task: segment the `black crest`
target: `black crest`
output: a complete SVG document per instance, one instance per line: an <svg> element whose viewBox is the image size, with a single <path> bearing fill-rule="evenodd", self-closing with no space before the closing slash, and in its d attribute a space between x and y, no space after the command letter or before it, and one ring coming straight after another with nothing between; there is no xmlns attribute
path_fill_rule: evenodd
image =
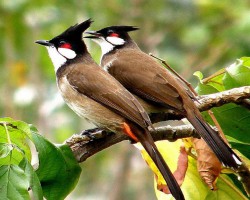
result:
<svg viewBox="0 0 250 200"><path fill-rule="evenodd" d="M62 33L51 40L49 41L53 43L57 40L60 40L61 38L65 39L69 39L69 40L71 39L78 40L82 38L82 34L86 29L90 27L90 26L93 21L90 19L87 20L79 24L75 24L75 25L70 27L67 29Z"/></svg>
<svg viewBox="0 0 250 200"><path fill-rule="evenodd" d="M88 19L88 20L70 27L64 31L64 32L59 35L55 37L49 41L48 42L52 44L56 47L60 47L59 46L64 43L68 43L71 45L71 49L74 50L77 55L80 54L82 54L87 51L86 45L85 44L82 39L82 35L85 30L90 27L91 23L94 22L90 19Z"/></svg>
<svg viewBox="0 0 250 200"><path fill-rule="evenodd" d="M115 32L119 33L124 32L129 32L134 31L139 29L139 27L133 26L110 26L105 28L104 28L96 32L99 32L97 33L108 34L110 32Z"/></svg>

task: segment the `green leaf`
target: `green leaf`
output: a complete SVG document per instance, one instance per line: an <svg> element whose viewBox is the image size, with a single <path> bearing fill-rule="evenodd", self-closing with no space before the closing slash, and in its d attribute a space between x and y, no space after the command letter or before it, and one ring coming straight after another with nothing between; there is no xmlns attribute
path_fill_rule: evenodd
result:
<svg viewBox="0 0 250 200"><path fill-rule="evenodd" d="M246 66L243 65L243 60L238 60L237 62L229 67L226 68L226 73L223 79L223 83L224 83L226 89L230 89L236 87L245 86L250 85L250 68ZM247 63L247 62L248 61L244 62Z"/></svg>
<svg viewBox="0 0 250 200"><path fill-rule="evenodd" d="M16 150L16 152L12 154L13 159L17 161L12 164L17 164L21 161L23 156L19 153L18 154L17 151L18 151L22 152L29 161L31 161L31 153L30 148L28 144L28 141L30 137L30 130L29 125L24 122L11 119L12 118L1 118L0 121L0 143L9 143L8 139L8 135L11 143ZM3 123L5 123L7 128L7 133L4 126Z"/></svg>
<svg viewBox="0 0 250 200"><path fill-rule="evenodd" d="M11 144L6 143L6 145L5 143L6 149L2 151L6 151L5 154L5 156L2 156L0 159L0 166L3 165L8 165L12 164L17 165L20 163L24 156L24 154L22 150L18 148L18 146Z"/></svg>
<svg viewBox="0 0 250 200"><path fill-rule="evenodd" d="M243 142L250 143L250 111L244 107L230 103L232 104L227 104L217 108L213 108L212 110L214 114L221 126L225 134L238 141ZM218 82L218 84L222 84L225 89L230 89L236 87L240 87L246 85L250 85L250 67L249 69L250 57L243 57L242 59L238 59L235 63L226 68L226 70L222 69L217 72L213 75L209 76L212 78L207 78L206 81L207 84L203 84L201 80L196 89L197 93L202 95L204 94L208 94L216 92L216 90L214 90L210 87L217 88L219 92L220 88L212 84L215 82ZM210 117L206 114L204 114L205 118L211 123ZM250 157L250 154L245 156Z"/></svg>
<svg viewBox="0 0 250 200"><path fill-rule="evenodd" d="M239 59L243 61L242 65L247 66L245 67L250 67L250 57L241 57L243 58Z"/></svg>
<svg viewBox="0 0 250 200"><path fill-rule="evenodd" d="M13 149L13 146L9 144L5 143L0 143L0 159L3 158L7 157Z"/></svg>
<svg viewBox="0 0 250 200"><path fill-rule="evenodd" d="M250 159L249 161L250 157L250 151L249 153L250 145L248 144L243 144L236 142L238 143L232 142L230 142L232 148L235 149L236 149L247 158L249 159L247 160L242 157L241 157L245 163L249 163L249 167L250 165Z"/></svg>
<svg viewBox="0 0 250 200"><path fill-rule="evenodd" d="M220 175L220 177L217 182L217 184L216 184L219 189L215 191L209 191L205 199L206 200L224 200L222 199L229 200L245 200L248 198L242 194L236 187L237 186L234 186L232 181L227 177L229 176L224 175Z"/></svg>
<svg viewBox="0 0 250 200"><path fill-rule="evenodd" d="M24 122L19 120L15 120L11 118L0 118L0 121L3 122L7 122L17 129L23 132L27 137L31 138L30 125Z"/></svg>
<svg viewBox="0 0 250 200"><path fill-rule="evenodd" d="M250 143L244 142L237 140L236 139L229 136L227 136L227 140L230 142L239 143L237 144L244 145L249 145L250 147Z"/></svg>
<svg viewBox="0 0 250 200"><path fill-rule="evenodd" d="M43 189L43 193L47 200L51 200L58 199L63 199L73 190L77 183L81 172L81 168L75 159L73 154L70 148L66 145L64 145L57 147L35 132L32 132L32 137L37 150L39 153L39 167L36 172L40 180Z"/></svg>
<svg viewBox="0 0 250 200"><path fill-rule="evenodd" d="M196 86L195 91L200 95L202 95L214 93L218 92L219 91L210 85L206 85L201 83L198 83L197 88Z"/></svg>
<svg viewBox="0 0 250 200"><path fill-rule="evenodd" d="M212 93L225 90L225 88L223 84L223 78L225 71L225 69L222 69L218 71L214 74L207 78L203 80L200 80L199 83L200 85L207 86L211 86L213 89L214 90L210 89L209 93ZM197 76L198 76L197 73L199 74L199 73L201 74L201 72L195 72L194 75ZM201 75L199 77L200 79L203 78L203 75Z"/></svg>
<svg viewBox="0 0 250 200"><path fill-rule="evenodd" d="M4 165L0 167L0 199L13 199L17 200L30 199L28 191L29 183L28 178L25 173L23 169L16 165Z"/></svg>
<svg viewBox="0 0 250 200"><path fill-rule="evenodd" d="M249 145L250 143L250 110L242 106L231 103L222 106L211 109L212 110L222 129L229 141L233 149L235 149L242 154L242 158L245 163L250 163L249 159L250 159ZM220 70L205 80L207 81L200 81L196 89L199 94L207 94L214 93L211 88L211 87L215 88L219 91L234 88L243 86L250 85L250 57L243 57L228 67ZM237 195L234 196L233 194L228 196L229 192L226 189L223 195L220 187L220 191L217 191L208 195L206 199L238 199ZM203 116L209 123L213 124L213 123L209 115L205 112L203 112ZM236 186L240 182L235 182ZM221 88L217 86L221 84ZM242 193L244 191L241 186ZM222 185L222 190L224 190Z"/></svg>
<svg viewBox="0 0 250 200"><path fill-rule="evenodd" d="M43 194L40 182L38 177L35 171L27 159L23 159L19 166L23 169L25 173L28 178L29 182L29 188L31 188L33 196L35 200L42 200L43 198Z"/></svg>
<svg viewBox="0 0 250 200"><path fill-rule="evenodd" d="M223 80L224 74L222 72L226 71L223 69L221 70L220 70L216 73L219 73L214 77L209 80L207 84L207 85L211 86L217 90L218 91L224 91L225 89L225 85L224 87Z"/></svg>
<svg viewBox="0 0 250 200"><path fill-rule="evenodd" d="M197 71L192 74L198 78L198 80L202 81L201 80L203 79L203 75L202 72L198 71Z"/></svg>
<svg viewBox="0 0 250 200"><path fill-rule="evenodd" d="M216 108L212 109L212 110L225 133L225 134L234 138L239 141L249 143L250 141L250 132L249 134L250 126L250 111L244 107L233 104L227 104L220 107L221 108Z"/></svg>

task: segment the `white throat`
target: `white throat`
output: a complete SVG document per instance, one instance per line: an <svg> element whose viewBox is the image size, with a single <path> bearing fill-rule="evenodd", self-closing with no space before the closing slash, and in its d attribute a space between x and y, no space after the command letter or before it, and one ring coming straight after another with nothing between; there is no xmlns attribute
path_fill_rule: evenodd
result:
<svg viewBox="0 0 250 200"><path fill-rule="evenodd" d="M49 47L46 47L48 51L50 57L54 66L55 72L64 64L66 63L67 59L72 59L76 57L76 56L75 52L69 49L61 48L58 49L58 51L55 47L51 46L47 46Z"/></svg>
<svg viewBox="0 0 250 200"><path fill-rule="evenodd" d="M115 46L108 42L103 38L99 39L93 39L93 41L97 43L101 48L102 52L102 56L113 50Z"/></svg>
<svg viewBox="0 0 250 200"><path fill-rule="evenodd" d="M116 47L114 46L122 45L126 42L122 39L117 37L107 37L107 42L103 37L98 39L94 39L92 40L96 42L96 43L100 45L102 52L102 56L113 50Z"/></svg>

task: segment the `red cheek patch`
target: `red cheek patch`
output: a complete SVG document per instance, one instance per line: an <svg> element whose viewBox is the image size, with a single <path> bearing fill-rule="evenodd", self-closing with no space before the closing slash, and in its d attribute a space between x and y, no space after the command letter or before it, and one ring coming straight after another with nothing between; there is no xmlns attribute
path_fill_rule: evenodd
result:
<svg viewBox="0 0 250 200"><path fill-rule="evenodd" d="M72 47L69 43L65 43L61 45L60 48L72 49Z"/></svg>
<svg viewBox="0 0 250 200"><path fill-rule="evenodd" d="M119 34L115 33L111 33L110 36L113 37L119 37Z"/></svg>

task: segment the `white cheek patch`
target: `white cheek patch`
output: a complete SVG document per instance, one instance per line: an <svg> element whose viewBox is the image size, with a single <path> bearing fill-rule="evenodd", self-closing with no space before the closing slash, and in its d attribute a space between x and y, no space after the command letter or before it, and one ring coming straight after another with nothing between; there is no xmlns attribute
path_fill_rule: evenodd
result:
<svg viewBox="0 0 250 200"><path fill-rule="evenodd" d="M51 47L47 47L48 52L54 66L55 70L55 73L65 62L66 64L67 59L60 54L55 47L49 46Z"/></svg>
<svg viewBox="0 0 250 200"><path fill-rule="evenodd" d="M108 37L106 38L107 40L108 41L114 45L122 45L126 42L122 39L117 37Z"/></svg>
<svg viewBox="0 0 250 200"><path fill-rule="evenodd" d="M73 50L65 48L58 48L58 52L65 57L69 59L72 59L76 57L76 54Z"/></svg>

